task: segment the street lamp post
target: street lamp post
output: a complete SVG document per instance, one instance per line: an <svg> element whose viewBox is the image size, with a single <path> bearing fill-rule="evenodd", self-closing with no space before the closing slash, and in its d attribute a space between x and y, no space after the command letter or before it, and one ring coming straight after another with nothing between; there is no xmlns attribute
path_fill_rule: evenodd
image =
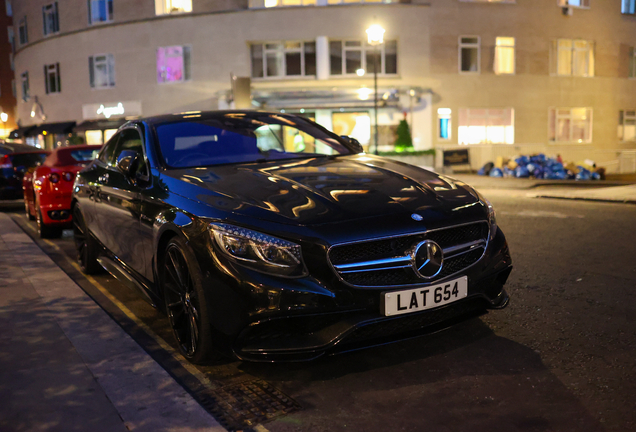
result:
<svg viewBox="0 0 636 432"><path fill-rule="evenodd" d="M382 44L385 31L379 24L372 24L366 31L368 38L368 44L374 47L374 64L373 68L374 76L374 152L377 156L378 152L378 91L377 84L378 62L378 51L377 49L378 45Z"/></svg>

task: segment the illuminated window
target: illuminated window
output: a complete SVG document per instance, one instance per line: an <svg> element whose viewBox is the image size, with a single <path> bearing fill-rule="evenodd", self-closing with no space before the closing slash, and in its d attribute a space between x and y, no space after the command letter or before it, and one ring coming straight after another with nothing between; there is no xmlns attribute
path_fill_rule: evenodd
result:
<svg viewBox="0 0 636 432"><path fill-rule="evenodd" d="M459 39L459 67L460 73L480 73L480 38L477 36L461 36Z"/></svg>
<svg viewBox="0 0 636 432"><path fill-rule="evenodd" d="M115 65L114 56L111 54L103 54L89 57L89 63L90 85L93 88L99 89L106 88L110 88L115 86Z"/></svg>
<svg viewBox="0 0 636 432"><path fill-rule="evenodd" d="M330 71L331 75L336 75L363 76L366 74L373 74L375 65L377 65L377 73L383 75L393 75L397 74L397 64L398 60L397 45L397 41L393 40L387 40L382 44L377 47L377 52L372 46L368 45L366 41L356 40L347 40L345 41L330 41Z"/></svg>
<svg viewBox="0 0 636 432"><path fill-rule="evenodd" d="M635 47L631 47L629 53L629 68L628 77L631 78L636 78L636 49Z"/></svg>
<svg viewBox="0 0 636 432"><path fill-rule="evenodd" d="M161 15L175 13L179 13L192 12L192 0L155 0L155 5L156 15Z"/></svg>
<svg viewBox="0 0 636 432"><path fill-rule="evenodd" d="M27 101L31 98L30 97L29 78L28 71L27 71L21 74L22 99L23 101Z"/></svg>
<svg viewBox="0 0 636 432"><path fill-rule="evenodd" d="M636 141L636 110L629 110L625 111L621 110L619 113L619 117L618 136L620 140L625 141Z"/></svg>
<svg viewBox="0 0 636 432"><path fill-rule="evenodd" d="M622 8L621 10L623 14L636 14L636 0L622 0Z"/></svg>
<svg viewBox="0 0 636 432"><path fill-rule="evenodd" d="M552 51L552 73L561 76L569 76L594 77L595 62L594 55L594 42L583 40L559 39L553 42Z"/></svg>
<svg viewBox="0 0 636 432"><path fill-rule="evenodd" d="M590 143L592 139L592 108L579 107L581 108L549 108L549 140L553 142L567 142Z"/></svg>
<svg viewBox="0 0 636 432"><path fill-rule="evenodd" d="M497 37L496 40L494 64L494 72L497 74L515 74L515 37Z"/></svg>
<svg viewBox="0 0 636 432"><path fill-rule="evenodd" d="M161 47L157 49L157 83L176 82L181 82L191 80L191 46L171 46L169 47Z"/></svg>
<svg viewBox="0 0 636 432"><path fill-rule="evenodd" d="M47 35L59 32L58 6L57 2L46 5L42 7L43 19L43 34Z"/></svg>
<svg viewBox="0 0 636 432"><path fill-rule="evenodd" d="M486 109L464 108L459 110L458 143L463 144L514 144L514 109L510 108L496 109Z"/></svg>
<svg viewBox="0 0 636 432"><path fill-rule="evenodd" d="M438 118L438 138L441 140L451 140L451 116L452 112L450 108L440 108L437 110Z"/></svg>
<svg viewBox="0 0 636 432"><path fill-rule="evenodd" d="M46 65L44 66L45 88L46 94L55 93L61 93L61 82L59 68L59 62L54 64Z"/></svg>
<svg viewBox="0 0 636 432"><path fill-rule="evenodd" d="M28 35L27 20L26 15L24 18L19 21L19 40L21 45L27 44L28 42Z"/></svg>
<svg viewBox="0 0 636 432"><path fill-rule="evenodd" d="M112 21L113 17L113 0L89 0L88 7L89 5L89 23L92 24Z"/></svg>
<svg viewBox="0 0 636 432"><path fill-rule="evenodd" d="M252 77L256 78L316 76L316 49L315 42L285 42L258 44L251 45Z"/></svg>
<svg viewBox="0 0 636 432"><path fill-rule="evenodd" d="M586 8L590 8L590 6L591 0L557 0L558 5L562 7L567 7Z"/></svg>

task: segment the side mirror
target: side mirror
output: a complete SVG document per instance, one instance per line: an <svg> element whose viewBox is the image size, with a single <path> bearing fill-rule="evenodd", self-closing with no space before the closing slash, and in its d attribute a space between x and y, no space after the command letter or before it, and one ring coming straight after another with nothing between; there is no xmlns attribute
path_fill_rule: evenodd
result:
<svg viewBox="0 0 636 432"><path fill-rule="evenodd" d="M132 150L123 150L119 156L118 156L116 165L119 170L127 177L131 177L136 170L138 165L139 159L139 154Z"/></svg>
<svg viewBox="0 0 636 432"><path fill-rule="evenodd" d="M349 148L355 153L362 153L365 151L364 150L362 146L358 140L350 136L342 135L341 138L347 143Z"/></svg>

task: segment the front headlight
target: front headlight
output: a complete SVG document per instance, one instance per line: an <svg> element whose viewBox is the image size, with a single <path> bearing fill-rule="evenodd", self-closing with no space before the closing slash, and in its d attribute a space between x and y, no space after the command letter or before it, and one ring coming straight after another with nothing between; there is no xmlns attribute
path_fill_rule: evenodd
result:
<svg viewBox="0 0 636 432"><path fill-rule="evenodd" d="M497 226L496 216L496 212L491 202L482 195L482 194L475 190L476 193L479 199L486 205L488 213L488 221L490 226L490 230L491 238L495 235Z"/></svg>
<svg viewBox="0 0 636 432"><path fill-rule="evenodd" d="M244 266L266 273L289 277L299 277L305 275L306 271L302 258L300 246L291 242L251 230L227 224L215 223L209 225L210 232L212 237L220 249L222 253Z"/></svg>

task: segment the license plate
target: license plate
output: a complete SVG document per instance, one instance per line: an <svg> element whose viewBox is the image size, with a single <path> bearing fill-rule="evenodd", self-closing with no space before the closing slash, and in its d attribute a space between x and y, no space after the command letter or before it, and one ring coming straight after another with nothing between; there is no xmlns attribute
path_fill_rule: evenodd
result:
<svg viewBox="0 0 636 432"><path fill-rule="evenodd" d="M464 277L432 286L406 290L402 291L383 292L382 311L385 316L392 316L420 311L433 308L454 302L467 297L468 279L465 275Z"/></svg>

